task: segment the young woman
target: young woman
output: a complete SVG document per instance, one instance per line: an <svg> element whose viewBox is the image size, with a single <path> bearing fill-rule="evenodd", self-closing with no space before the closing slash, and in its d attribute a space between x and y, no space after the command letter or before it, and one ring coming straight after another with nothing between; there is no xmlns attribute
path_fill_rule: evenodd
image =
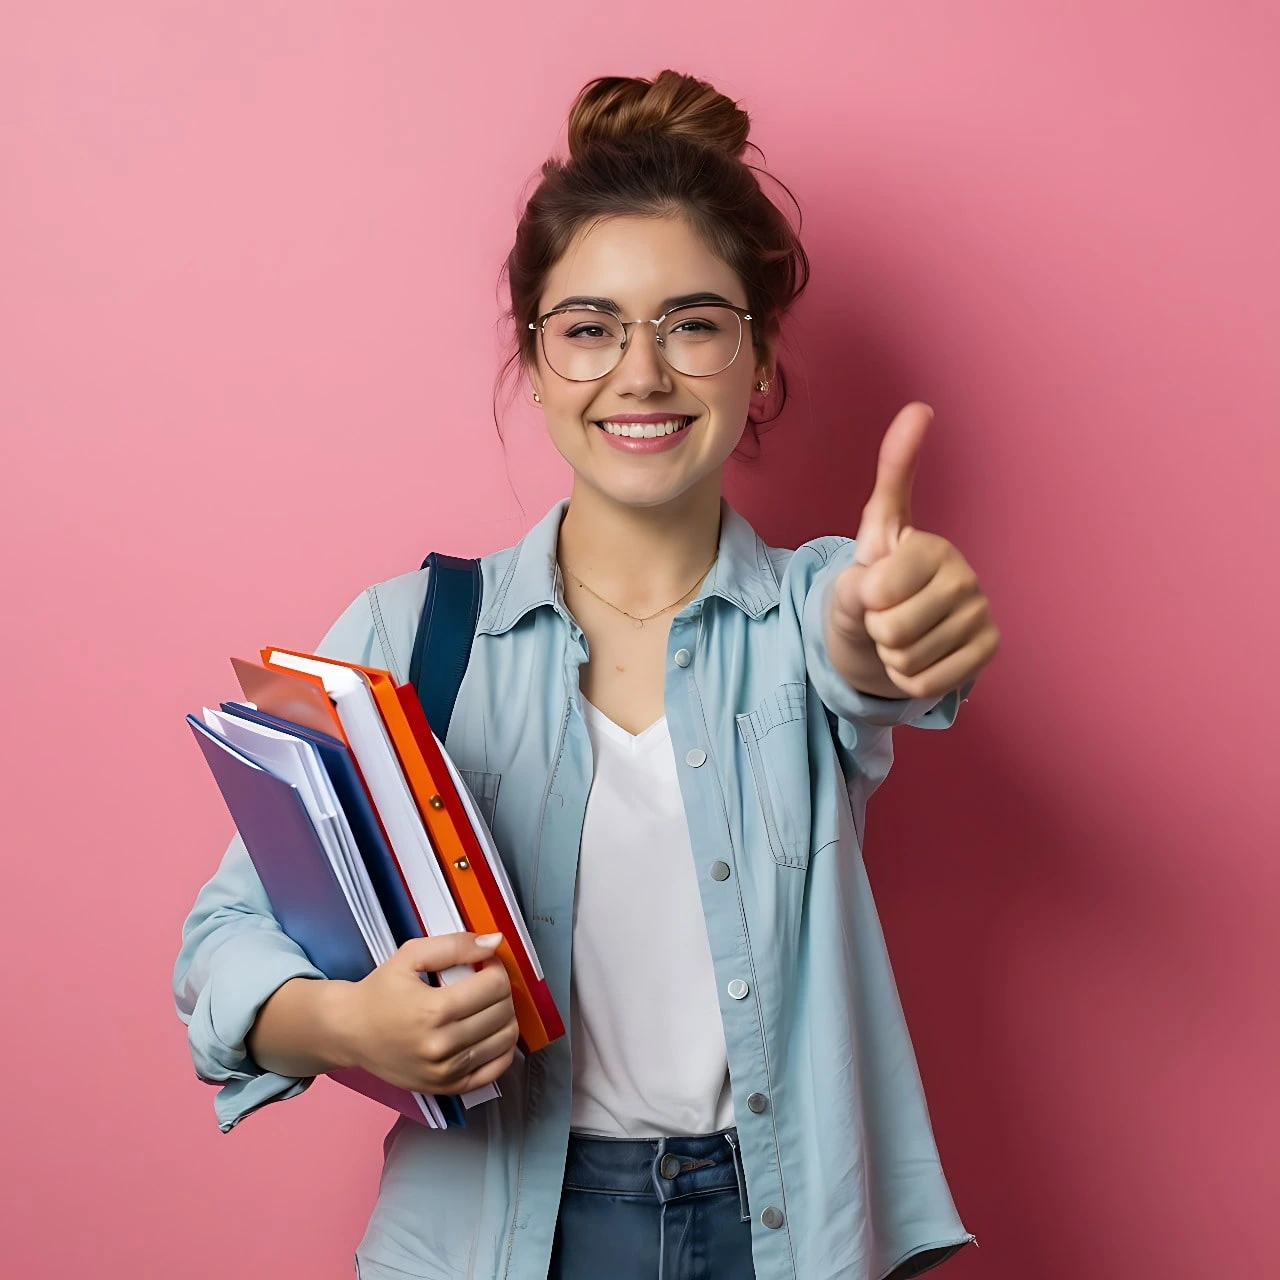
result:
<svg viewBox="0 0 1280 1280"><path fill-rule="evenodd" d="M482 560L483 606L446 746L481 795L569 1035L527 1059L518 1053L509 984L490 940L464 934L416 940L358 984L327 981L281 931L238 837L187 919L174 985L200 1076L221 1086L215 1107L224 1131L262 1104L300 1093L322 1071L359 1065L395 1084L441 1095L500 1079L502 1098L472 1112L466 1130L433 1131L401 1119L389 1133L380 1195L356 1258L359 1276L609 1280L898 1278L920 1274L970 1243L945 1183L861 855L864 806L891 766L893 725L947 727L1000 640L974 573L948 541L910 527L910 484L931 411L911 403L890 425L857 540L823 537L794 551L769 548L721 497L723 466L776 390L779 320L805 284L808 263L791 228L743 160L749 117L706 83L667 71L652 81L612 77L588 84L572 110L568 162L550 161L523 214L507 265L520 368L574 477L572 491L518 545ZM405 677L427 577L416 571L368 589L339 618L318 651ZM464 983L437 990L417 976L460 962L479 965Z"/></svg>

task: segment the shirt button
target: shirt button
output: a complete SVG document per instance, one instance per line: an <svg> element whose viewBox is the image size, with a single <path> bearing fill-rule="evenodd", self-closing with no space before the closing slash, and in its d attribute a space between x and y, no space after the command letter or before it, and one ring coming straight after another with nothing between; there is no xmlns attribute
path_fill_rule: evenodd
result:
<svg viewBox="0 0 1280 1280"><path fill-rule="evenodd" d="M689 751L686 755L685 760L688 765L694 768L701 767L707 761L707 755L705 751L696 748Z"/></svg>
<svg viewBox="0 0 1280 1280"><path fill-rule="evenodd" d="M663 1156L659 1164L659 1171L662 1177L669 1180L676 1178L680 1172L681 1164L680 1158L672 1153Z"/></svg>
<svg viewBox="0 0 1280 1280"><path fill-rule="evenodd" d="M674 661L676 665L683 668L689 666L691 661L691 655L688 649L680 648L674 655Z"/></svg>
<svg viewBox="0 0 1280 1280"><path fill-rule="evenodd" d="M740 979L733 979L727 985L727 992L733 999L738 1000L744 999L748 993L749 989L748 984L744 981Z"/></svg>
<svg viewBox="0 0 1280 1280"><path fill-rule="evenodd" d="M761 1114L767 1109L768 1101L766 1095L762 1093L756 1092L749 1095L747 1102L748 1109L755 1114Z"/></svg>
<svg viewBox="0 0 1280 1280"><path fill-rule="evenodd" d="M731 872L728 864L723 861L716 861L711 864L710 871L711 878L716 881L721 882L729 878Z"/></svg>
<svg viewBox="0 0 1280 1280"><path fill-rule="evenodd" d="M766 1228L775 1229L780 1228L783 1224L784 1220L784 1216L782 1212L778 1207L770 1206L764 1209L761 1214L760 1221Z"/></svg>

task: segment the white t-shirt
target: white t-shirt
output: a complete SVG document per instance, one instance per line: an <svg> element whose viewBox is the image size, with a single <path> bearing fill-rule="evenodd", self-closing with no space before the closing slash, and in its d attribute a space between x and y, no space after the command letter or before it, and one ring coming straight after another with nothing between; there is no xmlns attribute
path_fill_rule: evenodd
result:
<svg viewBox="0 0 1280 1280"><path fill-rule="evenodd" d="M574 1072L571 1129L580 1132L621 1138L712 1133L734 1124L725 1045L711 957L669 732L665 718L633 737L584 699L583 706L596 765L584 819L573 927L571 1028Z"/></svg>

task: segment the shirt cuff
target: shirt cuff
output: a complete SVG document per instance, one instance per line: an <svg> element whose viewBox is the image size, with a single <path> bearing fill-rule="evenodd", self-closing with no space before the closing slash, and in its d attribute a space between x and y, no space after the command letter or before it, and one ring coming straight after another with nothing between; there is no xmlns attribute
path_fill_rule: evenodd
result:
<svg viewBox="0 0 1280 1280"><path fill-rule="evenodd" d="M297 1095L311 1083L311 1077L290 1077L261 1069L248 1053L245 1040L262 1006L281 985L295 977L322 979L325 975L274 931L252 930L217 947L217 959L200 991L188 1023L188 1038L198 1077L220 1087L214 1106L220 1130L229 1131L245 1116L269 1102Z"/></svg>

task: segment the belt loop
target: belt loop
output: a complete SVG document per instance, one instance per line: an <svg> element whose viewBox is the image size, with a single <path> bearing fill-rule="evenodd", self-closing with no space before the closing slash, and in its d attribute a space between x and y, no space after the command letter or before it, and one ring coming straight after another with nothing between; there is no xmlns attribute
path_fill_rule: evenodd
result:
<svg viewBox="0 0 1280 1280"><path fill-rule="evenodd" d="M668 1198L669 1182L662 1176L660 1169L666 1150L667 1139L664 1135L656 1140L656 1151L651 1164L651 1179L655 1195L659 1203L665 1207Z"/></svg>
<svg viewBox="0 0 1280 1280"><path fill-rule="evenodd" d="M735 1130L731 1129L725 1132L725 1139L731 1148L740 1199L740 1222L750 1222L751 1218L746 1187L745 1171L741 1158L737 1137Z"/></svg>

